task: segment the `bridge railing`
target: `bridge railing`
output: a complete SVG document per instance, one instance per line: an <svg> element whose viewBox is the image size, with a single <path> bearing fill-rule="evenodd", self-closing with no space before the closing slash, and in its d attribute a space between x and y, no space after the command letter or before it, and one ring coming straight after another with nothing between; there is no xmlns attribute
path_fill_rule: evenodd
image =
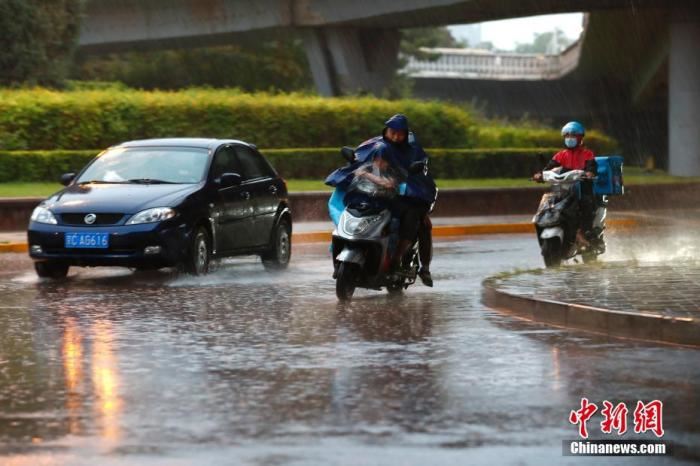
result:
<svg viewBox="0 0 700 466"><path fill-rule="evenodd" d="M537 80L558 79L577 67L580 54L580 42L576 42L559 55L500 53L494 53L476 50L439 48L432 49L424 48L421 52L438 57L433 60L419 60L412 56L408 57L406 65L401 72L413 78L448 78L471 79L510 80Z"/></svg>

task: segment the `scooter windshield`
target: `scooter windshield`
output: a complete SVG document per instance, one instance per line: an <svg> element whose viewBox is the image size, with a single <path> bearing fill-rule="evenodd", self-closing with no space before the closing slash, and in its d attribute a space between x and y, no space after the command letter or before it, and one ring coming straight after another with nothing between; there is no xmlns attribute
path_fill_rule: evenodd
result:
<svg viewBox="0 0 700 466"><path fill-rule="evenodd" d="M392 198L397 195L398 180L393 170L386 164L376 160L373 162L367 162L354 171L354 177L347 191L365 194L372 197Z"/></svg>

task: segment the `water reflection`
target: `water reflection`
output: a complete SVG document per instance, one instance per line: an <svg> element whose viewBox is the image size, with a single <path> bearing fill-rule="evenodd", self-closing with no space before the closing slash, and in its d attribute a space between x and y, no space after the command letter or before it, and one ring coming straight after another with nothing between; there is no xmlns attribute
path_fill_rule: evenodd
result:
<svg viewBox="0 0 700 466"><path fill-rule="evenodd" d="M560 355L559 348L555 346L551 346L550 352L552 359L552 390L558 391L562 389L562 383L560 361Z"/></svg>
<svg viewBox="0 0 700 466"><path fill-rule="evenodd" d="M41 307L28 312L3 313L0 317L0 327L10 331L0 333L0 436L10 441L29 440L35 445L71 434L93 436L112 442L121 438L120 424L123 407L120 391L121 383L112 325L109 321L98 319L86 323L76 314L75 309L57 302L52 311Z"/></svg>
<svg viewBox="0 0 700 466"><path fill-rule="evenodd" d="M495 314L488 317L493 324L538 346L549 349L552 356L552 376L553 389L563 393L570 406L574 406L584 396L600 404L604 400L624 402L633 407L637 400L661 399L664 403L664 422L667 427L665 439L674 443L674 457L700 459L700 452L697 448L697 436L688 436L682 432L698 432L700 424L696 413L700 410L700 393L696 390L700 381L700 365L697 361L697 350L659 345L649 342L623 340L567 329L556 330L539 323L512 319ZM678 377L679 369L684 374Z"/></svg>
<svg viewBox="0 0 700 466"><path fill-rule="evenodd" d="M311 303L308 298L295 296L274 311L275 321L255 322L263 317L254 311L255 318L241 316L242 322L250 331L236 338L207 339L212 357L207 363L211 401L216 403L222 433L256 436L277 435L296 435L303 433L342 435L353 433L365 434L380 432L391 434L403 431L427 431L433 419L444 411L444 396L440 380L442 376L441 359L435 357L431 334L434 309L432 300L417 297L392 299L374 293L337 308L333 297L322 305ZM266 336L256 333L254 329L265 327ZM225 354L216 355L225 349Z"/></svg>
<svg viewBox="0 0 700 466"><path fill-rule="evenodd" d="M355 329L363 339L370 341L385 341L404 342L419 341L430 336L432 327L433 309L433 300L424 298L401 296L374 297L345 304L341 303L337 305L339 322Z"/></svg>
<svg viewBox="0 0 700 466"><path fill-rule="evenodd" d="M86 464L167 462L189 449L206 455L246 445L268 454L270 444L306 451L323 444L323 464L333 463L334 442L351 442L357 455L377 452L363 446L418 447L427 445L437 454L472 446L542 445L559 455L560 441L571 433L566 416L584 394L596 401L605 398L669 400L668 431L697 432L699 372L691 367L680 376L674 364L688 364L686 354L600 342L563 331L517 322L487 310L479 303L481 279L510 264L473 260L473 268L463 261L444 261L435 290L414 287L395 299L383 293L361 290L350 304L337 306L324 249L316 256L306 257L285 274L267 274L258 261L236 262L206 277L178 278L165 273L139 274L88 271L76 279L52 285L41 282L15 313L0 314L0 412L23 412L25 427L8 436L0 418L0 435L19 445L31 444L31 434L44 438L84 459ZM443 251L438 258L495 248L487 240L481 240ZM267 464L278 459L264 456L251 464ZM134 452L153 452L153 457L132 456ZM531 237L518 243L530 251ZM190 463L213 462L200 455ZM59 425L50 432L49 424L58 419Z"/></svg>
<svg viewBox="0 0 700 466"><path fill-rule="evenodd" d="M93 326L92 331L93 335L92 360L92 375L95 394L95 409L100 427L100 436L107 440L112 441L118 440L122 434L119 424L122 407L122 401L119 395L119 375L116 358L113 347L113 333L110 322L105 321L98 321Z"/></svg>
<svg viewBox="0 0 700 466"><path fill-rule="evenodd" d="M81 412L83 408L84 401L83 394L83 380L84 376L83 365L83 340L77 323L75 318L70 317L66 319L63 337L62 354L64 367L66 391L66 398L65 403L68 416L68 431L72 434L79 434L82 430L80 422Z"/></svg>
<svg viewBox="0 0 700 466"><path fill-rule="evenodd" d="M443 387L444 354L440 355L431 340L434 316L434 300L429 297L413 296L375 296L359 299L349 304L338 306L337 320L338 334L337 348L341 351L349 351L352 356L335 368L330 389L332 422L339 428L370 433L395 434L399 430L407 432L425 432L434 428L434 419L444 414L448 398Z"/></svg>

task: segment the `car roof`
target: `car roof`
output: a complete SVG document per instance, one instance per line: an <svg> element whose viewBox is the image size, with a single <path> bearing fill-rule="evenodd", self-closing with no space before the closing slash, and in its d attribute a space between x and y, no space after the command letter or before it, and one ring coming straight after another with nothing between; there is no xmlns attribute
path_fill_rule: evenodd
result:
<svg viewBox="0 0 700 466"><path fill-rule="evenodd" d="M133 140L121 143L112 147L189 147L204 148L212 150L223 144L233 143L242 144L253 148L257 148L253 145L240 140L232 139L198 138L158 138L154 139Z"/></svg>

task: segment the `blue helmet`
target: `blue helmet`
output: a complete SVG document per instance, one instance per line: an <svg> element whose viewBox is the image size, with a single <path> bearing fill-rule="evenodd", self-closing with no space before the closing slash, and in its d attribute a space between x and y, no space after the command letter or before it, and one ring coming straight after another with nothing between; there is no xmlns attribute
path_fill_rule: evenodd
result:
<svg viewBox="0 0 700 466"><path fill-rule="evenodd" d="M563 136L566 134L571 134L583 136L585 135L585 130L582 124L576 121L570 121L563 126L561 130L561 135Z"/></svg>
<svg viewBox="0 0 700 466"><path fill-rule="evenodd" d="M406 116L402 114L397 114L389 118L385 123L385 127L391 128L398 131L408 131L409 129L408 120Z"/></svg>

